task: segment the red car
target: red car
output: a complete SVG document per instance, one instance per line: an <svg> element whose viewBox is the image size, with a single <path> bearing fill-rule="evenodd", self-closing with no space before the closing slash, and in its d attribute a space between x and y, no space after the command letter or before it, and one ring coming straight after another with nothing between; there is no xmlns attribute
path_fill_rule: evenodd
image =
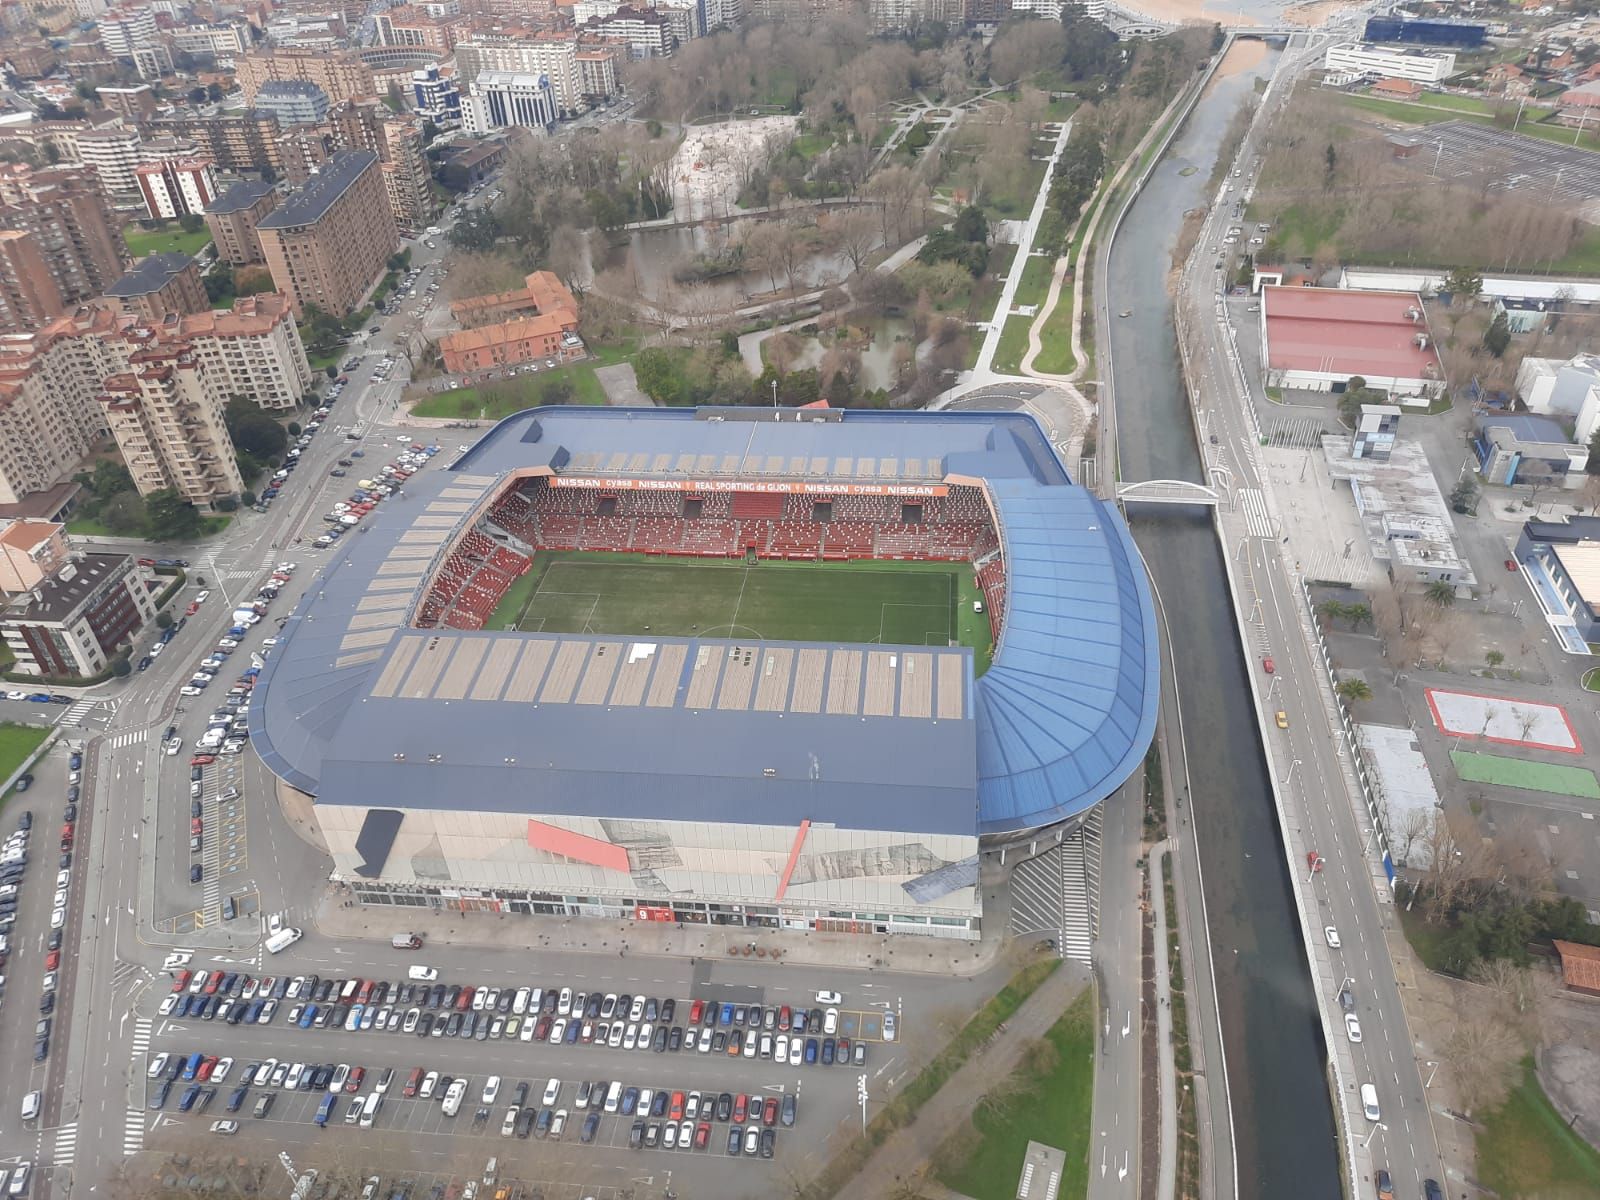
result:
<svg viewBox="0 0 1600 1200"><path fill-rule="evenodd" d="M214 1056L206 1056L198 1067L195 1078L199 1082L208 1082L219 1060Z"/></svg>
<svg viewBox="0 0 1600 1200"><path fill-rule="evenodd" d="M361 1066L356 1066L351 1069L343 1089L348 1093L354 1093L359 1091L366 1074L366 1069Z"/></svg>
<svg viewBox="0 0 1600 1200"><path fill-rule="evenodd" d="M219 970L211 973L207 980L202 993L209 996L216 994L224 977L224 973Z"/></svg>
<svg viewBox="0 0 1600 1200"><path fill-rule="evenodd" d="M424 1076L424 1070L421 1066L413 1069L407 1079L402 1093L405 1098L415 1098L420 1084Z"/></svg>
<svg viewBox="0 0 1600 1200"><path fill-rule="evenodd" d="M192 977L192 972L186 968L181 970L175 977L174 983L171 990L174 993L182 992L188 985Z"/></svg>
<svg viewBox="0 0 1600 1200"><path fill-rule="evenodd" d="M697 999L692 1002L689 1014L688 1023L691 1025L700 1025L704 1010L704 1001Z"/></svg>
<svg viewBox="0 0 1600 1200"><path fill-rule="evenodd" d="M192 757L190 761L190 766L201 766L214 763L216 760L215 756L207 754L200 754Z"/></svg>
<svg viewBox="0 0 1600 1200"><path fill-rule="evenodd" d="M347 384L349 378L347 374L340 374L335 381L340 384Z"/></svg>
<svg viewBox="0 0 1600 1200"><path fill-rule="evenodd" d="M790 1006L785 1005L780 1008L777 1026L780 1031L787 1031L791 1029L792 1021L792 1011Z"/></svg>
<svg viewBox="0 0 1600 1200"><path fill-rule="evenodd" d="M200 606L197 602L190 602L186 608L185 615L188 616L192 616L198 613Z"/></svg>
<svg viewBox="0 0 1600 1200"><path fill-rule="evenodd" d="M151 567L155 566L155 561L153 558L141 557L136 560L138 565L142 566Z"/></svg>
<svg viewBox="0 0 1600 1200"><path fill-rule="evenodd" d="M203 831L203 822L202 818L193 818L191 822L191 835L200 835Z"/></svg>
<svg viewBox="0 0 1600 1200"><path fill-rule="evenodd" d="M1515 574L1518 570L1517 561L1513 558L1509 558L1504 561L1504 565L1507 571Z"/></svg>
<svg viewBox="0 0 1600 1200"><path fill-rule="evenodd" d="M1263 667L1266 674L1274 674L1275 670L1275 666L1273 658L1269 656L1263 658Z"/></svg>
<svg viewBox="0 0 1600 1200"><path fill-rule="evenodd" d="M47 971L54 971L58 969L60 961L60 950L54 950L47 953L46 964Z"/></svg>
<svg viewBox="0 0 1600 1200"><path fill-rule="evenodd" d="M697 1124L694 1136L694 1148L698 1150L705 1150L708 1144L711 1132L710 1122L702 1121Z"/></svg>
<svg viewBox="0 0 1600 1200"><path fill-rule="evenodd" d="M774 1097L768 1097L763 1104L762 1123L766 1126L771 1127L775 1125L778 1119L779 1111L779 1101Z"/></svg>
<svg viewBox="0 0 1600 1200"><path fill-rule="evenodd" d="M747 1115L747 1096L741 1093L735 1095L732 1119L734 1123L743 1123Z"/></svg>
<svg viewBox="0 0 1600 1200"><path fill-rule="evenodd" d="M672 1095L669 1107L668 1119L675 1121L682 1121L685 1102L685 1094L681 1091L676 1091Z"/></svg>

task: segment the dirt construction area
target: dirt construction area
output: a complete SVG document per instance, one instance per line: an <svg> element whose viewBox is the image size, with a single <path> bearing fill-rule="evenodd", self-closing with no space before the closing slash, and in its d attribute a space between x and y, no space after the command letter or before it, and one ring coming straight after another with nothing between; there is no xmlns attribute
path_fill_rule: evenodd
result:
<svg viewBox="0 0 1600 1200"><path fill-rule="evenodd" d="M763 161L770 148L783 144L794 136L798 119L783 115L731 121L709 126L690 126L671 164L675 219L697 220L728 214L749 171Z"/></svg>

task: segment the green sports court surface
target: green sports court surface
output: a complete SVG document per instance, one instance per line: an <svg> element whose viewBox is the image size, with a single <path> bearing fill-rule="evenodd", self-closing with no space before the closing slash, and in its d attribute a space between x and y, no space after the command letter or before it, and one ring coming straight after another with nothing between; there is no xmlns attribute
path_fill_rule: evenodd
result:
<svg viewBox="0 0 1600 1200"><path fill-rule="evenodd" d="M1600 799L1600 785L1592 771L1582 768L1465 751L1452 751L1450 756L1461 778L1469 782L1480 782L1583 798Z"/></svg>
<svg viewBox="0 0 1600 1200"><path fill-rule="evenodd" d="M972 611L977 592L969 564L884 562L814 563L674 558L641 555L558 551L537 553L531 569L514 583L484 628L535 632L673 636L945 646L953 641L974 648L979 673L988 666L990 635L987 616Z"/></svg>

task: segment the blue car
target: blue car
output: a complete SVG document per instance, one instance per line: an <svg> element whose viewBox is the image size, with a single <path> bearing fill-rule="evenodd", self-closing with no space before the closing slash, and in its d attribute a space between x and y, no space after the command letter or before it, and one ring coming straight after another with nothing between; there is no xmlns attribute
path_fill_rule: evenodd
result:
<svg viewBox="0 0 1600 1200"><path fill-rule="evenodd" d="M204 1059L204 1055L197 1051L190 1055L185 1065L181 1078L186 1082L194 1080L200 1066Z"/></svg>
<svg viewBox="0 0 1600 1200"><path fill-rule="evenodd" d="M180 1112L187 1113L194 1105L202 1089L199 1084L193 1084L184 1091L178 1107Z"/></svg>
<svg viewBox="0 0 1600 1200"><path fill-rule="evenodd" d="M266 1001L259 998L250 1003L249 1007L243 1020L252 1024L257 1023L260 1015L265 1005Z"/></svg>
<svg viewBox="0 0 1600 1200"><path fill-rule="evenodd" d="M317 1004L307 1004L302 1012L301 1016L298 1023L299 1028L306 1029L310 1028L315 1021L319 1011Z"/></svg>
<svg viewBox="0 0 1600 1200"><path fill-rule="evenodd" d="M154 1111L163 1108L169 1097L173 1082L169 1079L163 1079L149 1101L148 1107Z"/></svg>
<svg viewBox="0 0 1600 1200"><path fill-rule="evenodd" d="M575 1020L571 1020L564 1036L564 1044L569 1045L576 1044L580 1035L582 1022Z"/></svg>
<svg viewBox="0 0 1600 1200"><path fill-rule="evenodd" d="M813 1064L817 1061L819 1049L818 1039L813 1037L806 1039L804 1053L804 1062L807 1064Z"/></svg>
<svg viewBox="0 0 1600 1200"><path fill-rule="evenodd" d="M733 1024L734 1005L731 1002L722 1004L719 1019L719 1024L726 1026Z"/></svg>

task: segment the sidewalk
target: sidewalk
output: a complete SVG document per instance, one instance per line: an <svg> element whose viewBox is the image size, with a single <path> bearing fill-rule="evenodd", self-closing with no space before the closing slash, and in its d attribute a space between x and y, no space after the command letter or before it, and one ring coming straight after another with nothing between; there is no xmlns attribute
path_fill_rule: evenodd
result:
<svg viewBox="0 0 1600 1200"><path fill-rule="evenodd" d="M993 967L1004 945L1003 933L973 943L933 937L862 935L791 930L481 912L438 911L426 908L345 905L348 894L337 885L320 899L313 922L320 933L332 938L372 940L403 932L418 932L427 942L515 949L774 963L972 977Z"/></svg>
<svg viewBox="0 0 1600 1200"><path fill-rule="evenodd" d="M991 1041L977 1051L920 1110L910 1125L893 1133L838 1195L836 1200L880 1200L900 1194L902 1186L915 1186L920 1194L934 1194L920 1180L939 1147L967 1121L980 1099L1015 1073L1032 1043L1045 1035L1088 982L1088 971L1065 961L1001 1028Z"/></svg>

